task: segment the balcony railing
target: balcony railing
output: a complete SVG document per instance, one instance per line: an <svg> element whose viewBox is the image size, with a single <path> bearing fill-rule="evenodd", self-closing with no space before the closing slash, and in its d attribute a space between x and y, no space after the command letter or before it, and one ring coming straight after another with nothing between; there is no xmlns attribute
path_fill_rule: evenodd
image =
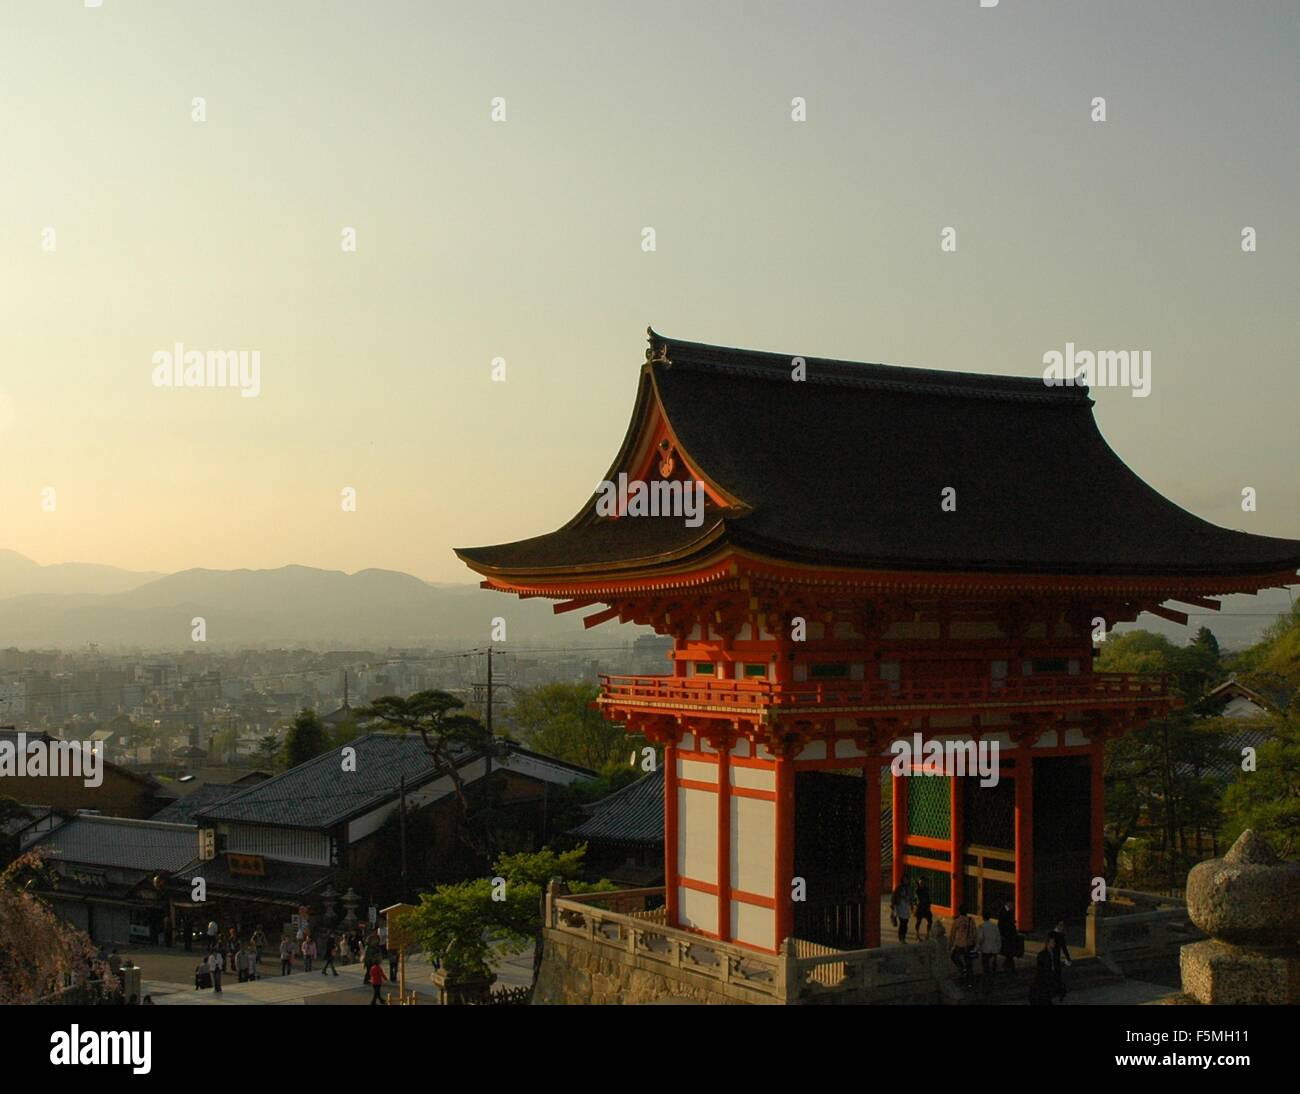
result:
<svg viewBox="0 0 1300 1094"><path fill-rule="evenodd" d="M858 708L899 706L977 704L1009 705L1092 700L1117 703L1147 701L1173 702L1169 674L1143 673L1102 673L1080 674L1053 673L1022 676L885 681L831 680L777 683L755 679L734 680L700 677L602 675L601 703L622 706L653 705L683 705L753 711L824 707Z"/></svg>

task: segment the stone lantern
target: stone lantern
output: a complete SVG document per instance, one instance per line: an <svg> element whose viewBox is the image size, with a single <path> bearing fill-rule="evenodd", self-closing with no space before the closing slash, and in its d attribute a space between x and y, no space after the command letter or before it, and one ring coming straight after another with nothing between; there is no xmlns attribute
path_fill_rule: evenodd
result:
<svg viewBox="0 0 1300 1094"><path fill-rule="evenodd" d="M360 897L350 886L341 899L345 909L343 922L344 928L350 932L358 924L357 909L361 901Z"/></svg>
<svg viewBox="0 0 1300 1094"><path fill-rule="evenodd" d="M1189 872L1186 890L1188 911L1192 921L1212 938L1182 947L1180 955L1183 992L1206 1004L1283 1004L1300 1002L1300 864L1281 861L1265 839L1246 829L1223 858L1199 863Z"/></svg>

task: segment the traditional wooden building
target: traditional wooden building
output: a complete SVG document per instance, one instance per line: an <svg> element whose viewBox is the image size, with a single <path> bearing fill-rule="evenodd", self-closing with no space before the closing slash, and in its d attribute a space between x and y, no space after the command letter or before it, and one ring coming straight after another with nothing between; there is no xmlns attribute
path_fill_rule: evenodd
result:
<svg viewBox="0 0 1300 1094"><path fill-rule="evenodd" d="M1186 623L1169 601L1215 609L1214 595L1296 584L1300 542L1221 529L1183 510L1148 486L1114 454L1098 430L1087 389L1028 379L799 358L674 341L651 333L631 423L605 481L619 484L620 509L611 514L605 487L563 528L535 539L457 551L490 589L556 600L555 611L592 609L587 626L614 619L651 626L674 639L670 674L604 678L599 704L608 716L665 747L665 924L771 954L789 937L844 948L879 945L881 894L904 875L927 879L938 913L1013 900L1022 929L1083 912L1103 863L1103 745L1177 703L1164 678L1094 671L1093 659L1109 628L1144 611ZM897 741L980 745L996 760L996 781L958 774L926 775L904 755L898 777L887 778ZM882 784L893 806L892 876L881 877ZM703 516L664 511L703 491Z"/></svg>

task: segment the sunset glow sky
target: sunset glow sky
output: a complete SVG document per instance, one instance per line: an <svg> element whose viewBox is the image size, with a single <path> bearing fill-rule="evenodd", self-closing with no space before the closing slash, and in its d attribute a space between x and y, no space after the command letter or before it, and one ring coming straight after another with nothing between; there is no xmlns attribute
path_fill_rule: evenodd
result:
<svg viewBox="0 0 1300 1094"><path fill-rule="evenodd" d="M1187 509L1224 526L1300 539L1300 210L1299 14L1294 3L979 2L975 0L839 4L175 2L4 0L0 22L0 543L44 563L82 561L153 570L311 565L335 569L394 568L439 581L473 580L450 548L539 535L571 517L609 466L631 414L647 323L675 338L800 354L1017 375L1041 374L1043 353L1066 346L1152 351L1152 395L1094 391L1105 438L1140 476ZM261 393L153 387L152 354L175 345L260 352ZM957 228L958 252L940 253L943 227ZM1258 490L1258 513L1240 511L1244 486ZM1259 252L1243 254L1239 234L1255 227ZM1107 121L1089 119L1093 96L1107 98ZM792 97L807 99L807 122L790 120ZM357 513L342 512L340 490L357 489ZM492 358L506 358L507 382L491 382ZM339 248L344 227L357 229L356 254ZM507 122L490 121L495 96L506 99ZM656 228L657 251L641 251L644 226ZM44 487L57 489L57 511L41 510ZM207 121L192 121L193 98L205 98Z"/></svg>

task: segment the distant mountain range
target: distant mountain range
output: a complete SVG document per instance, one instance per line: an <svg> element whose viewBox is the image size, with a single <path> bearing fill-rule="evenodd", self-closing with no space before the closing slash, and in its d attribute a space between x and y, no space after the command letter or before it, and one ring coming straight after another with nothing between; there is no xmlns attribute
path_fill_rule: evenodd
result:
<svg viewBox="0 0 1300 1094"><path fill-rule="evenodd" d="M41 593L52 594L107 594L127 591L165 575L157 572L137 572L104 565L76 563L41 565L12 550L0 549L0 598Z"/></svg>
<svg viewBox="0 0 1300 1094"><path fill-rule="evenodd" d="M134 647L157 650L191 647L191 619L203 616L210 646L327 645L487 645L495 616L506 619L508 643L621 644L644 632L642 628L620 628L617 636L588 632L574 615L555 616L548 601L518 599L470 585L435 585L403 572L369 569L353 574L294 565L268 570L188 570L168 575L81 564L41 566L14 551L0 550L0 647L82 647L90 641L105 647Z"/></svg>
<svg viewBox="0 0 1300 1094"><path fill-rule="evenodd" d="M353 574L294 565L268 570L187 570L169 575L88 564L40 565L12 550L0 550L0 646L78 648L91 641L105 648L121 647L160 650L191 647L191 619L204 617L210 646L468 646L488 643L494 616L505 618L509 643L620 645L649 630L611 624L602 631L585 632L578 613L554 616L549 600L520 600L471 585L436 585L402 572L368 568ZM1118 631L1141 627L1185 643L1200 625L1209 626L1225 649L1252 645L1275 616L1291 609L1291 595L1275 588L1254 596L1226 596L1221 612L1193 616L1187 629L1147 614Z"/></svg>

